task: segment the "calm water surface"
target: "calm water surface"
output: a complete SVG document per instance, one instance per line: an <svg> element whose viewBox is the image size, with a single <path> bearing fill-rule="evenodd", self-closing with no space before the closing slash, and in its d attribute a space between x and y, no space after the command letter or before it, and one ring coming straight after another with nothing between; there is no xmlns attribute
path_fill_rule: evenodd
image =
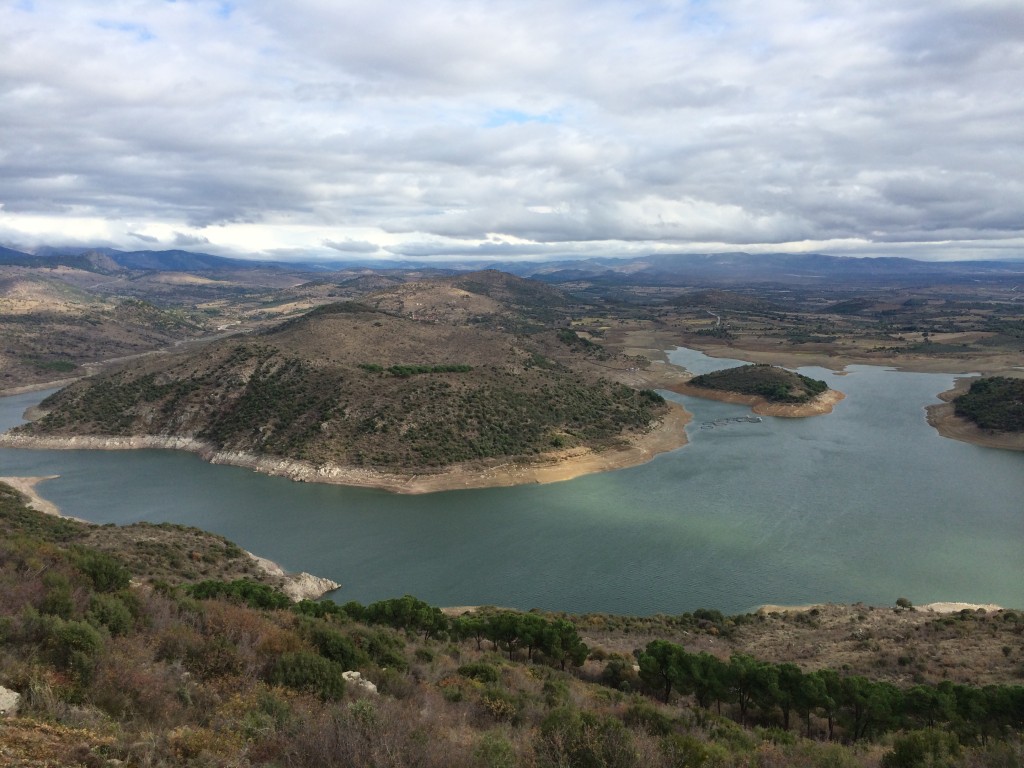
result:
<svg viewBox="0 0 1024 768"><path fill-rule="evenodd" d="M331 577L344 585L334 598L366 602L409 592L437 605L497 604L518 607L644 614L714 607L732 614L766 603L855 602L890 604L903 595L918 603L949 599L1024 607L1024 453L981 448L938 437L925 421L923 408L952 385L952 375L907 373L855 365L842 377L818 368L799 369L848 394L832 415L802 420L775 419L701 429L702 422L750 414L746 407L670 394L694 413L689 445L642 466L551 485L400 496L369 490L295 483L238 468L208 465L192 455L168 451L25 451L0 448L0 475L61 475L39 490L68 514L97 522L172 521L211 529L288 568ZM0 399L0 430L20 422L23 409L44 397L44 393ZM697 373L737 364L679 348L671 359Z"/></svg>

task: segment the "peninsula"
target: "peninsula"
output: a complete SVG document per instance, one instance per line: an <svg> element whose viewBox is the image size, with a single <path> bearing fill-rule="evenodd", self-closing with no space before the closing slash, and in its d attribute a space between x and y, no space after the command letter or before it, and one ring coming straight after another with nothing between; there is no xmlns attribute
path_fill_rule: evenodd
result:
<svg viewBox="0 0 1024 768"><path fill-rule="evenodd" d="M971 377L958 378L953 389L939 394L942 403L929 406L927 410L928 421L942 436L986 447L1024 451L1024 377L992 376L983 378Z"/></svg>
<svg viewBox="0 0 1024 768"><path fill-rule="evenodd" d="M573 301L559 290L491 270L485 272L407 284L352 301L331 303L249 335L225 338L179 350L130 360L119 367L76 382L42 401L35 420L0 437L0 444L11 447L124 449L169 448L193 451L212 462L238 465L297 480L372 487L407 493L564 480L582 474L633 465L684 444L687 413L652 390L627 386L605 372L616 367L615 355L558 323L555 308Z"/></svg>

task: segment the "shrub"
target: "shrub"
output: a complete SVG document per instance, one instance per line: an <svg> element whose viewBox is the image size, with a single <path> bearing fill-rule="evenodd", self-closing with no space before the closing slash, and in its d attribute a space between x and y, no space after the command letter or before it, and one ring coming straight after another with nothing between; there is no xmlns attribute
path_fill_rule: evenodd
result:
<svg viewBox="0 0 1024 768"><path fill-rule="evenodd" d="M318 655L306 652L297 652L282 655L273 666L268 676L268 682L275 685L282 685L293 689L315 694L326 700L337 700L343 696L345 687L343 675L344 670L342 666Z"/></svg>
<svg viewBox="0 0 1024 768"><path fill-rule="evenodd" d="M42 577L42 582L45 589L45 593L39 607L40 613L59 617L63 619L70 619L74 609L71 586L70 582L65 574L58 572L48 572Z"/></svg>
<svg viewBox="0 0 1024 768"><path fill-rule="evenodd" d="M935 729L928 729L910 732L895 737L892 751L885 753L881 762L882 768L937 768L957 765L960 748L959 742L955 734Z"/></svg>
<svg viewBox="0 0 1024 768"><path fill-rule="evenodd" d="M72 561L77 568L90 579L95 590L99 592L114 592L127 588L130 582L130 573L120 559L113 555L79 546L71 547Z"/></svg>
<svg viewBox="0 0 1024 768"><path fill-rule="evenodd" d="M485 683L492 684L497 683L500 678L498 671L493 665L483 662L475 662L460 666L458 670L459 675Z"/></svg>
<svg viewBox="0 0 1024 768"><path fill-rule="evenodd" d="M227 638L223 636L217 636L190 647L185 651L184 662L185 667L191 672L204 680L211 680L236 674L242 669L242 662L238 647Z"/></svg>
<svg viewBox="0 0 1024 768"><path fill-rule="evenodd" d="M322 624L318 623L309 628L308 639L323 657L341 665L347 670L355 669L366 665L369 659L366 653L359 649L350 638L335 630Z"/></svg>
<svg viewBox="0 0 1024 768"><path fill-rule="evenodd" d="M673 720L659 711L652 705L640 700L630 705L623 717L625 724L635 728L639 727L651 735L658 736L665 736L673 731Z"/></svg>
<svg viewBox="0 0 1024 768"><path fill-rule="evenodd" d="M631 736L622 723L614 718L568 708L554 710L542 723L539 748L546 758L556 765L583 768L602 766L609 768L630 768L638 763Z"/></svg>
<svg viewBox="0 0 1024 768"><path fill-rule="evenodd" d="M473 752L475 763L483 768L516 768L516 756L512 745L506 737L499 733L487 732L481 738Z"/></svg>
<svg viewBox="0 0 1024 768"><path fill-rule="evenodd" d="M243 603L253 608L270 609L279 609L286 608L292 605L291 599L286 595L270 586L246 579L241 579L230 582L224 582L209 580L187 586L185 591L188 595L197 599L225 599Z"/></svg>
<svg viewBox="0 0 1024 768"><path fill-rule="evenodd" d="M98 627L104 627L114 636L129 634L134 624L132 613L119 596L104 594L95 594L91 600L86 619L92 625Z"/></svg>

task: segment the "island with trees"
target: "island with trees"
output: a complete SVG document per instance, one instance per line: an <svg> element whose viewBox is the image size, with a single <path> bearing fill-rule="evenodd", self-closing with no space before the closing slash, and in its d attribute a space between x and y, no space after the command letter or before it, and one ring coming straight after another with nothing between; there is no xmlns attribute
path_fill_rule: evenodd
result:
<svg viewBox="0 0 1024 768"><path fill-rule="evenodd" d="M781 367L767 364L751 364L728 368L693 377L685 384L673 387L676 391L694 396L751 405L755 413L766 415L800 417L831 412L833 405L843 398L842 394L829 388L826 382L808 377Z"/></svg>

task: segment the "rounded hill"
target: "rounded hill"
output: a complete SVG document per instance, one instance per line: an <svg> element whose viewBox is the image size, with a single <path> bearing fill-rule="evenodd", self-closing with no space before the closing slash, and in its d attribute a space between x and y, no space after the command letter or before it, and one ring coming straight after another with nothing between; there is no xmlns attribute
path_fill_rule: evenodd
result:
<svg viewBox="0 0 1024 768"><path fill-rule="evenodd" d="M438 472L456 463L493 460L529 460L547 452L573 448L597 449L621 446L629 435L642 432L669 408L653 390L639 391L605 379L573 360L573 353L552 330L528 335L502 332L461 313L463 292L448 283L434 292L446 309L449 301L457 302L456 323L444 322L438 312L427 319L413 319L414 307L405 306L405 315L353 302L326 305L261 333L220 340L182 353L149 357L69 386L42 402L43 417L18 429L17 434L40 437L155 437L201 444L215 451L304 462L314 466L356 467L401 474ZM488 308L515 315L498 299L487 298Z"/></svg>
<svg viewBox="0 0 1024 768"><path fill-rule="evenodd" d="M695 377L688 382L691 386L746 395L754 395L773 403L794 404L807 403L829 389L825 381L813 379L780 367L764 364L751 364L717 371Z"/></svg>

